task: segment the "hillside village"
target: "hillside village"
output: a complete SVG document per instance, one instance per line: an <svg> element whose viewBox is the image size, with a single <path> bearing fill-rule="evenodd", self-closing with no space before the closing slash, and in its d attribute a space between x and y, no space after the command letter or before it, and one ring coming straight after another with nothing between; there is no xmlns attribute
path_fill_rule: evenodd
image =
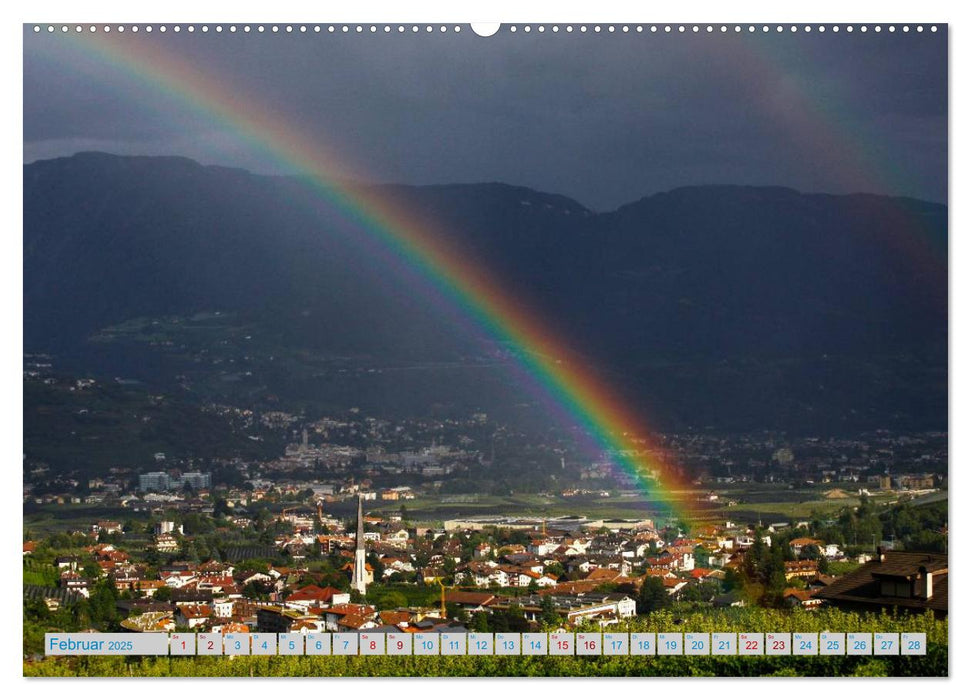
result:
<svg viewBox="0 0 971 700"><path fill-rule="evenodd" d="M49 572L48 585L25 584L25 604L38 619L59 620L58 614L98 600L100 619L90 622L126 631L285 632L347 631L526 630L552 625L610 627L639 614L680 602L720 607L766 604L751 597L758 567L781 561L780 580L766 581L766 591L775 586L773 605L814 609L827 604L825 589L841 579L834 572L847 572L883 553L847 557L839 545L807 535L813 522L775 523L759 529L731 522L699 527L688 533L647 520L617 522L579 518L486 518L446 521L443 527L413 525L396 516L363 515L360 543L351 523L328 517L319 510L316 514L285 512L260 525L263 533L278 532L264 544L226 548L225 558L200 558L198 546L206 539L184 535L182 526L170 521L155 524L151 538L129 537L120 521L98 521L86 533L24 542L25 573ZM946 615L946 555L936 569ZM363 581L352 582L357 549L363 549ZM941 609L938 601L917 607ZM71 552L47 559L57 549ZM231 527L255 527L233 521Z"/></svg>
<svg viewBox="0 0 971 700"><path fill-rule="evenodd" d="M279 444L262 459L200 459L156 451L137 464L112 466L93 475L32 459L25 459L24 620L32 629L162 631L311 631L469 629L475 631L522 631L552 625L608 627L661 608L757 606L814 610L827 605L860 605L860 594L828 599L825 591L847 574L864 571L879 549L942 552L946 546L946 436L934 432L908 436L882 431L853 438L794 438L772 433L733 436L664 434L636 456L674 464L690 490L681 498L693 518L661 517L639 507L645 497L605 453L600 460L580 459L568 440L516 433L481 414L450 420L383 421L356 411L312 421L280 410L252 411L211 404L207 410L231 422L255 444ZM807 517L782 515L798 499L817 499L825 507ZM62 388L82 405L99 384L79 380ZM935 601L913 604L946 615L946 586L937 585ZM931 566L946 582L946 559ZM360 534L352 505L362 507ZM658 473L645 473L647 483L658 483ZM88 408L77 408L79 416L89 422ZM904 583L916 591L915 572Z"/></svg>

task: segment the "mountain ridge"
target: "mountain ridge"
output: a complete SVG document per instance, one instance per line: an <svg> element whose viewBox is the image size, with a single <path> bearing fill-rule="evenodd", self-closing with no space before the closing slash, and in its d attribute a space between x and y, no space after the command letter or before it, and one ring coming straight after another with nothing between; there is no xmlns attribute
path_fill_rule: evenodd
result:
<svg viewBox="0 0 971 700"><path fill-rule="evenodd" d="M593 214L611 214L653 198L675 195L682 192L729 190L775 191L808 197L862 199L873 198L920 204L933 208L947 209L947 204L915 197L863 191L843 193L834 193L822 191L806 191L783 185L761 185L725 183L711 183L682 185L646 194L639 198L606 210L593 210L574 197L531 187L498 180L419 184L391 181L374 182L337 178L340 187L372 189L441 190L456 189L499 188L538 194L543 196L561 199ZM213 164L204 164L190 157L177 155L125 155L95 150L77 152L71 155L40 159L23 164L24 169L41 164L86 159L110 161L115 160L150 161L182 163L204 170L232 172L257 178L299 180L301 175L261 173L242 167Z"/></svg>
<svg viewBox="0 0 971 700"><path fill-rule="evenodd" d="M518 300L601 373L624 378L619 392L655 412L713 414L748 413L749 424L775 420L774 410L811 422L830 409L840 417L863 414L878 425L888 402L921 423L946 424L947 306L947 207L929 202L876 195L803 194L788 187L688 186L648 196L610 212L592 212L571 198L501 183L453 185L368 185L408 212L410 223L456 247L512 299ZM295 177L258 175L180 158L90 153L24 165L24 349L80 354L101 329L130 320L224 309L241 313L292 347L378 358L447 359L479 354L496 341L430 288L427 276L393 256L335 204ZM668 377L660 368L674 361L682 368ZM758 362L777 369L760 373Z"/></svg>

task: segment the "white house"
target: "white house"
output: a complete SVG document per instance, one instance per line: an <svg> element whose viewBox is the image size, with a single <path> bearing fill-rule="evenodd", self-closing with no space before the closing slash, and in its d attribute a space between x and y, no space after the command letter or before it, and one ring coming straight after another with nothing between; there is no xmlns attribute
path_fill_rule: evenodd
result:
<svg viewBox="0 0 971 700"><path fill-rule="evenodd" d="M176 618L176 624L190 629L204 625L209 619L212 613L210 606L202 605L181 605L177 607Z"/></svg>
<svg viewBox="0 0 971 700"><path fill-rule="evenodd" d="M228 598L223 599L218 599L213 601L211 608L214 616L220 618L228 618L232 616L233 608L233 601Z"/></svg>
<svg viewBox="0 0 971 700"><path fill-rule="evenodd" d="M843 552L839 548L838 544L826 544L823 549L823 553L825 557L835 559L843 556Z"/></svg>

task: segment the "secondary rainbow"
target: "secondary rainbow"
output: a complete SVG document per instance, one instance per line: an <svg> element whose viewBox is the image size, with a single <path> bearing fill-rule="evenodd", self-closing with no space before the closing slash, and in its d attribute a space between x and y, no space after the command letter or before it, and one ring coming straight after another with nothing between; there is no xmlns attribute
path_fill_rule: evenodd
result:
<svg viewBox="0 0 971 700"><path fill-rule="evenodd" d="M228 83L163 46L163 37L102 32L70 34L70 44L89 56L97 56L119 71L189 107L196 109L231 129L288 170L297 174L396 257L417 273L465 317L511 348L521 370L546 401L568 416L575 426L581 428L668 518L689 517L692 506L682 495L687 488L672 465L665 463L644 422L615 396L610 387L569 353L569 345L553 335L539 319L491 279L489 273L446 243L448 236L434 235L433 222L418 221L413 214L372 188L350 186L335 178L343 163L336 153L319 140L303 134L272 108L246 98L244 87Z"/></svg>

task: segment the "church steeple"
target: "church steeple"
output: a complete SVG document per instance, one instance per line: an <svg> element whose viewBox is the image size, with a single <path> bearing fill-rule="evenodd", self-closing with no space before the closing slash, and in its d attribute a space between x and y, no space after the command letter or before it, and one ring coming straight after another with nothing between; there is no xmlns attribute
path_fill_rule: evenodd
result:
<svg viewBox="0 0 971 700"><path fill-rule="evenodd" d="M356 537L356 544L354 568L351 585L352 589L356 590L363 595L366 593L366 586L367 582L366 575L365 548L363 514L363 494L358 494L357 532Z"/></svg>

